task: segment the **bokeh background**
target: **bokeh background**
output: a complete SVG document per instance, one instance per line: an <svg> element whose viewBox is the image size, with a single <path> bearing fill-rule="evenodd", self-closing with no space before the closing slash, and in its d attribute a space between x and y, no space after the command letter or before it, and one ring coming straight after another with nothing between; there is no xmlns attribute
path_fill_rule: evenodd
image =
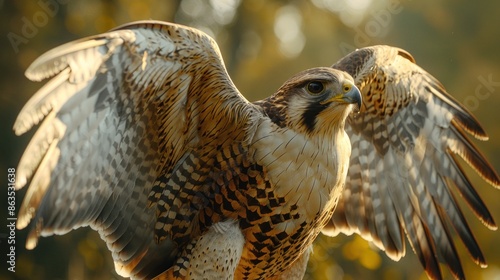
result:
<svg viewBox="0 0 500 280"><path fill-rule="evenodd" d="M23 150L33 132L18 138L12 133L12 125L21 107L41 85L27 80L22 73L35 58L51 48L74 39L106 31L118 25L136 20L151 19L175 22L199 28L215 38L221 49L230 74L240 91L251 101L268 96L288 77L299 71L316 66L328 66L355 48L377 44L386 44L401 47L413 54L419 64L439 79L453 96L467 106L478 118L490 136L489 142L475 142L491 161L496 170L500 172L500 95L500 2L493 1L375 0L248 1L232 0L212 1L194 0L159 1L101 0L71 1L67 0L11 1L0 0L0 55L2 63L0 79L0 152L0 168L3 178L7 178L7 168L16 166ZM96 233L86 229L79 229L67 235L42 239L35 251L24 250L26 230L16 232L16 274L8 272L5 261L0 264L0 279L120 279L114 272L111 256ZM409 248L405 259L396 264L357 236L320 239L316 243L305 279L426 279L416 258ZM469 211L465 211L490 266L483 270L473 263L462 245L458 245L468 279L500 279L500 233L487 230ZM500 193L482 181L470 169L466 169L496 219L500 220ZM0 195L0 221L6 221L6 189ZM0 225L0 245L5 246L7 228ZM18 209L26 189L18 191L16 200ZM7 251L2 246L1 257L5 258ZM6 179L2 179L2 186L6 188Z"/></svg>

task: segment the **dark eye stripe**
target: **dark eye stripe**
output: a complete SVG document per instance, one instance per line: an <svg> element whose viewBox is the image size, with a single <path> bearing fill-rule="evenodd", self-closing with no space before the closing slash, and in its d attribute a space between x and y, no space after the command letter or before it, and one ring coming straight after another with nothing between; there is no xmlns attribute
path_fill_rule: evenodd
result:
<svg viewBox="0 0 500 280"><path fill-rule="evenodd" d="M317 120L317 116L324 110L328 107L328 104L322 104L318 102L311 102L306 108L303 114L302 119L303 124L304 124L309 132L312 132L315 128Z"/></svg>

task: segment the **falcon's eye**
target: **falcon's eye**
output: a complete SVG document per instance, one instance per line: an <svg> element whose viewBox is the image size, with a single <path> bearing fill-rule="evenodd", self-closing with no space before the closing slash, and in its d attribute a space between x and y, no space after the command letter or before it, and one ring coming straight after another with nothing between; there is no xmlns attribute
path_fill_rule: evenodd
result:
<svg viewBox="0 0 500 280"><path fill-rule="evenodd" d="M307 90L310 94L315 95L321 94L324 90L324 85L322 82L316 81L312 81L307 84Z"/></svg>
<svg viewBox="0 0 500 280"><path fill-rule="evenodd" d="M345 92L349 92L351 90L352 86L353 85L348 84L344 84L343 87L343 91Z"/></svg>

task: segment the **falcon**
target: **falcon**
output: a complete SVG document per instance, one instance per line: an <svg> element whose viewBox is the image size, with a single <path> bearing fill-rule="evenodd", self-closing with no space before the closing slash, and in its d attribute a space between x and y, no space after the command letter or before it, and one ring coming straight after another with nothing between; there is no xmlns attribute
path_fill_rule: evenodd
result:
<svg viewBox="0 0 500 280"><path fill-rule="evenodd" d="M17 219L17 228L31 227L25 247L33 249L41 236L65 233L86 225L99 232L112 254L117 274L134 279L266 279L301 278L304 274L312 243L321 232L330 235L357 233L372 242L396 260L405 255L405 235L430 278L441 279L439 261L446 263L456 278L463 278L463 271L452 239L451 224L479 266L487 264L451 191L454 185L479 218L489 229L497 228L492 217L457 162L458 155L475 169L485 181L496 187L500 186L499 176L469 139L467 134L486 141L487 135L472 115L449 95L438 81L419 67L407 51L387 46L378 46L357 50L330 67L319 67L303 71L290 78L271 97L251 103L241 95L227 74L219 49L213 39L198 30L176 24L143 20L119 27L109 32L65 44L42 55L26 70L26 77L35 81L51 78L25 105L14 124L14 132L19 135L41 123L21 158L17 172L17 190L30 183Z"/></svg>

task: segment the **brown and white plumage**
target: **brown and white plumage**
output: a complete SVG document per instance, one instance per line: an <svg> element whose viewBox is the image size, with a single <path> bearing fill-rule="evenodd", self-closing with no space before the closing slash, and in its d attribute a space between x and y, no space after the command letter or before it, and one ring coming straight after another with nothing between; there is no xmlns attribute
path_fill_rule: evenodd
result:
<svg viewBox="0 0 500 280"><path fill-rule="evenodd" d="M183 26L158 22L136 22L112 31L61 46L39 57L26 72L29 79L38 80L53 77L23 108L13 129L19 135L44 119L20 161L17 175L19 188L31 180L18 220L18 228L33 225L26 246L33 249L39 236L64 233L87 224L98 231L112 253L118 274L135 278L196 277L206 272L213 278L266 278L283 275L302 275L311 244L327 222L331 222L325 230L330 234L357 232L372 240L397 260L404 252L404 231L408 236L430 276L439 276L434 251L442 252L455 274L460 275L460 266L445 224L434 218L444 217L446 211L476 257L480 252L440 174L452 178L487 226L495 227L491 217L449 152L459 153L495 186L499 185L498 176L466 138L461 129L481 138L487 137L473 117L447 95L437 81L414 64L409 53L390 47L376 47L355 52L333 66L350 74L329 68L316 68L304 71L291 78L271 97L251 104L239 93L228 76L215 42L203 33ZM348 116L353 104L359 102L353 81L362 89L364 101L360 113ZM331 217L347 176L347 182L335 214ZM449 160L435 161L429 154ZM351 164L347 161L352 145Z"/></svg>
<svg viewBox="0 0 500 280"><path fill-rule="evenodd" d="M493 218L467 178L457 160L459 156L478 172L485 181L498 188L500 184L499 177L489 163L468 138L467 133L481 140L488 140L487 135L473 115L450 96L436 79L415 64L413 57L404 50L387 46L377 46L356 50L332 66L352 75L363 96L363 104L360 113L349 117L346 131L351 139L352 151L349 170L344 191L331 221L324 231L327 235L336 235L340 232L348 234L357 233L383 250L393 259L398 260L405 254L405 234L430 278L441 279L438 260L446 263L454 276L463 280L464 276L452 237L452 230L456 231L477 264L485 267L486 262L455 198L457 190L481 221L490 229L497 229Z"/></svg>
<svg viewBox="0 0 500 280"><path fill-rule="evenodd" d="M172 277L189 278L208 272L207 278L267 278L279 274L293 263L310 245L330 217L345 180L350 149L348 139L342 126L354 103L360 103L360 94L349 74L330 68L313 68L292 77L271 97L255 105L248 102L236 89L227 74L215 42L205 34L191 28L159 22L139 22L127 25L105 34L87 38L58 47L37 59L25 73L30 79L37 80L53 77L23 108L14 126L15 133L20 134L44 119L21 159L17 173L19 189L31 178L31 183L19 213L18 228L24 228L31 222L32 228L27 241L27 248L34 248L40 235L62 234L79 227L87 225L98 231L112 253L119 275L135 278L150 278L164 272ZM306 178L295 172L299 168L305 169ZM206 254L209 249L218 249L218 253ZM228 246L213 248L214 244ZM220 240L228 237L232 242Z"/></svg>

